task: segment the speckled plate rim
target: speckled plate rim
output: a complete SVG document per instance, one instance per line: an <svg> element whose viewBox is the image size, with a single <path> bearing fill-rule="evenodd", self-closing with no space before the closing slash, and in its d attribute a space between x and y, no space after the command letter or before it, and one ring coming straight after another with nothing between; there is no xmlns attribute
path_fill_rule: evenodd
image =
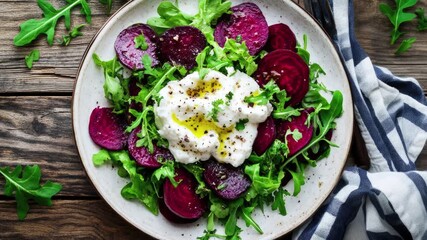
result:
<svg viewBox="0 0 427 240"><path fill-rule="evenodd" d="M85 61L88 61L88 54L94 43L99 36L115 19L126 11L146 0L134 0L126 3L113 14L108 19L93 37L85 51L80 62L77 73L72 97L72 104L71 108L72 116L73 132L74 138L79 155L86 174L89 178L91 183L95 188L98 193L108 204L115 211L124 219L128 222L142 231L156 238L163 238L150 229L143 229L132 221L125 215L120 210L110 199L102 194L99 190L96 182L86 168L87 163L82 158L82 152L83 146L79 138L76 134L78 116L77 116L76 111L77 107L76 100L79 95L78 88L79 84L79 80ZM277 238L291 231L303 223L314 214L317 209L321 206L338 182L345 165L345 164L350 148L352 136L353 122L353 105L351 104L344 110L352 116L348 118L346 124L350 132L347 137L349 140L345 142L345 145L340 145L340 148L345 149L345 160L341 161L341 164L335 167L339 170L332 183L326 191L329 194L324 194L321 198L317 199L312 208L305 212L304 216L295 220L291 227L287 227L285 231L278 231L276 235L268 236L269 237ZM328 39L328 44L337 63L340 62L339 56L334 47L331 40L327 35L323 28L319 25L317 21L310 16L305 10L295 3L291 1L281 0L294 10L305 17L307 21L310 21L311 25L321 31L324 37ZM345 91L345 97L352 99L347 77L345 79L347 83ZM343 64L339 64L336 70L345 73ZM261 234L260 237L264 237Z"/></svg>

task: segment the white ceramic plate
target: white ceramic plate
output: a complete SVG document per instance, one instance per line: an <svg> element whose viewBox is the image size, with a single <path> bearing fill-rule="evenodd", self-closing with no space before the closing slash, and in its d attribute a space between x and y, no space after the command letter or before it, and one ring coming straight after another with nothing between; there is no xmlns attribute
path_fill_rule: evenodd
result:
<svg viewBox="0 0 427 240"><path fill-rule="evenodd" d="M123 29L134 23L145 22L150 17L157 15L156 9L160 0L137 0L128 3L112 16L95 37L89 46L83 58L78 74L74 92L72 109L73 117L73 125L77 147L83 164L88 176L100 194L114 210L130 223L153 237L161 239L194 239L202 234L206 227L206 219L201 219L195 223L180 225L170 223L162 215L154 216L139 203L135 201L127 201L121 197L120 191L126 183L126 179L120 178L111 166L104 166L96 168L92 163L92 155L100 150L92 141L88 132L88 124L91 111L97 106L108 106L103 91L103 74L101 69L96 67L92 59L93 53L97 53L102 59L112 59L115 54L113 45L117 35ZM264 231L262 236L251 228L246 228L243 222L238 223L244 230L241 234L242 239L274 239L292 230L309 218L324 201L337 183L345 163L350 146L353 122L353 107L347 79L341 63L327 35L307 13L294 3L288 0L258 0L254 2L261 8L269 24L281 22L289 25L301 43L303 34L307 35L309 40L308 48L314 62L320 63L327 74L320 79L329 89L342 91L344 98L344 115L337 120L337 128L333 135L333 142L338 144L340 148L333 148L329 157L319 162L317 168L311 168L306 171L307 181L298 197L286 197L287 216L283 216L266 206L264 214L260 211L255 211L254 218ZM181 9L188 13L195 13L197 9L197 0L180 0L179 4ZM286 187L291 193L294 183L290 182ZM232 0L234 6L243 0ZM218 233L222 233L223 229L218 228Z"/></svg>

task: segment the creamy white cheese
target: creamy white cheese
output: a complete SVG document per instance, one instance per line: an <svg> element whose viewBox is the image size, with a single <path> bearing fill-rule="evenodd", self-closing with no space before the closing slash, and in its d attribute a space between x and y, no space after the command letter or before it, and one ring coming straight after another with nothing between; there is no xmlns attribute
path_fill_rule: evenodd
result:
<svg viewBox="0 0 427 240"><path fill-rule="evenodd" d="M246 96L255 95L259 90L259 86L250 76L238 71L230 77L214 70L210 70L202 80L197 71L178 81L171 81L159 92L161 101L155 105L156 124L162 137L168 140L170 150L177 162L190 163L207 160L213 157L220 162L228 163L236 167L240 165L250 156L253 143L257 135L258 124L266 120L272 110L271 104L263 105L255 105L244 102ZM243 130L237 130L235 125L239 123L246 122Z"/></svg>

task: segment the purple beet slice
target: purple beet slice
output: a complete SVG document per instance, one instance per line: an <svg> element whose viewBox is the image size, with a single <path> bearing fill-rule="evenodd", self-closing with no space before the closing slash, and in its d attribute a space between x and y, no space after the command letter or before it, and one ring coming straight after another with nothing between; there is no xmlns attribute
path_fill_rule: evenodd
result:
<svg viewBox="0 0 427 240"><path fill-rule="evenodd" d="M241 42L245 42L251 55L255 55L263 48L267 41L268 37L268 24L262 12L256 4L247 2L235 6L231 8L232 14L221 18L215 29L214 34L215 40L222 48L228 38L234 39L241 38Z"/></svg>
<svg viewBox="0 0 427 240"><path fill-rule="evenodd" d="M144 68L142 61L142 57L146 55L150 56L152 62L152 66L158 65L159 61L157 55L157 35L148 25L144 24L134 24L125 29L121 31L116 39L114 46L117 55L121 63L128 68L134 70L139 70ZM135 38L141 35L141 33L144 37L148 47L144 50L140 48L135 48Z"/></svg>
<svg viewBox="0 0 427 240"><path fill-rule="evenodd" d="M90 118L89 125L89 134L93 141L99 146L106 149L111 150L122 150L127 146L127 142L128 136L125 132L126 124L126 120L124 116L113 113L113 109L105 107L104 108L98 107L92 111Z"/></svg>
<svg viewBox="0 0 427 240"><path fill-rule="evenodd" d="M170 29L166 31L160 36L158 45L159 49L160 56L166 61L170 61L173 65L177 65L184 66L188 70L192 69L196 64L196 58L199 53L206 47L206 39L203 33L198 29L194 27L188 26L178 26Z"/></svg>
<svg viewBox="0 0 427 240"><path fill-rule="evenodd" d="M164 148L158 147L154 144L154 152L150 153L146 147L137 147L136 144L139 139L138 134L142 129L139 127L133 130L129 136L128 141L128 150L133 159L135 160L138 165L148 168L157 168L161 166L160 161L168 159L174 159L173 156L168 149Z"/></svg>
<svg viewBox="0 0 427 240"><path fill-rule="evenodd" d="M289 149L288 157L293 155L300 150L309 143L313 135L313 124L306 125L306 121L308 117L309 112L307 110L303 110L300 115L292 118L291 121L280 121L276 127L278 138L283 141L286 136L287 145ZM285 135L288 131L292 132L296 130L299 131L302 135L301 139L296 140L291 134Z"/></svg>
<svg viewBox="0 0 427 240"><path fill-rule="evenodd" d="M276 137L276 128L275 123L272 117L268 117L266 121L258 125L258 133L253 145L253 149L257 155L262 155L274 141Z"/></svg>
<svg viewBox="0 0 427 240"><path fill-rule="evenodd" d="M190 173L185 170L181 169L176 169L176 175L174 179L179 183L177 187L173 186L169 179L166 179L163 186L164 202L171 212L181 218L188 219L198 219L204 214L208 207L207 203L205 199L201 199L196 193L197 183L196 179Z"/></svg>
<svg viewBox="0 0 427 240"><path fill-rule="evenodd" d="M166 205L163 198L159 198L158 201L160 213L168 220L174 223L182 224L189 223L196 221L198 219L188 219L182 218L177 215L170 210Z"/></svg>
<svg viewBox="0 0 427 240"><path fill-rule="evenodd" d="M297 41L294 32L290 29L288 25L281 23L280 23L269 26L269 35L267 43L265 47L267 51L271 52L272 51L279 49L285 49L290 50L296 52L296 47Z"/></svg>
<svg viewBox="0 0 427 240"><path fill-rule="evenodd" d="M267 54L260 62L257 70L254 74L255 79L261 87L266 84L271 80L274 80L281 90L286 90L287 96L291 98L286 104L290 106L294 106L300 103L308 91L309 87L309 68L302 58L299 55L292 51L283 49L275 50Z"/></svg>
<svg viewBox="0 0 427 240"><path fill-rule="evenodd" d="M220 163L213 160L206 162L205 166L205 170L203 176L205 181L210 188L220 197L227 200L231 200L236 199L240 196L247 190L251 183L248 177L243 172L242 168L236 168L228 164Z"/></svg>

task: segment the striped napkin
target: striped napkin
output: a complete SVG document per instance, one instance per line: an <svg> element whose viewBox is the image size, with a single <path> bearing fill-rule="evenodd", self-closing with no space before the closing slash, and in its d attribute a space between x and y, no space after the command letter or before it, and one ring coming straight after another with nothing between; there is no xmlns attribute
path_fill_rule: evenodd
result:
<svg viewBox="0 0 427 240"><path fill-rule="evenodd" d="M302 226L293 233L293 239L406 239L427 239L427 172L416 171L415 162L427 139L427 103L424 94L417 81L412 78L395 77L388 69L374 65L355 39L353 4L352 0L332 0L334 16L337 30L336 41L344 58L351 77L350 81L354 102L356 119L366 144L371 163L369 172L357 167L351 167L345 170L337 186L321 208Z"/></svg>

